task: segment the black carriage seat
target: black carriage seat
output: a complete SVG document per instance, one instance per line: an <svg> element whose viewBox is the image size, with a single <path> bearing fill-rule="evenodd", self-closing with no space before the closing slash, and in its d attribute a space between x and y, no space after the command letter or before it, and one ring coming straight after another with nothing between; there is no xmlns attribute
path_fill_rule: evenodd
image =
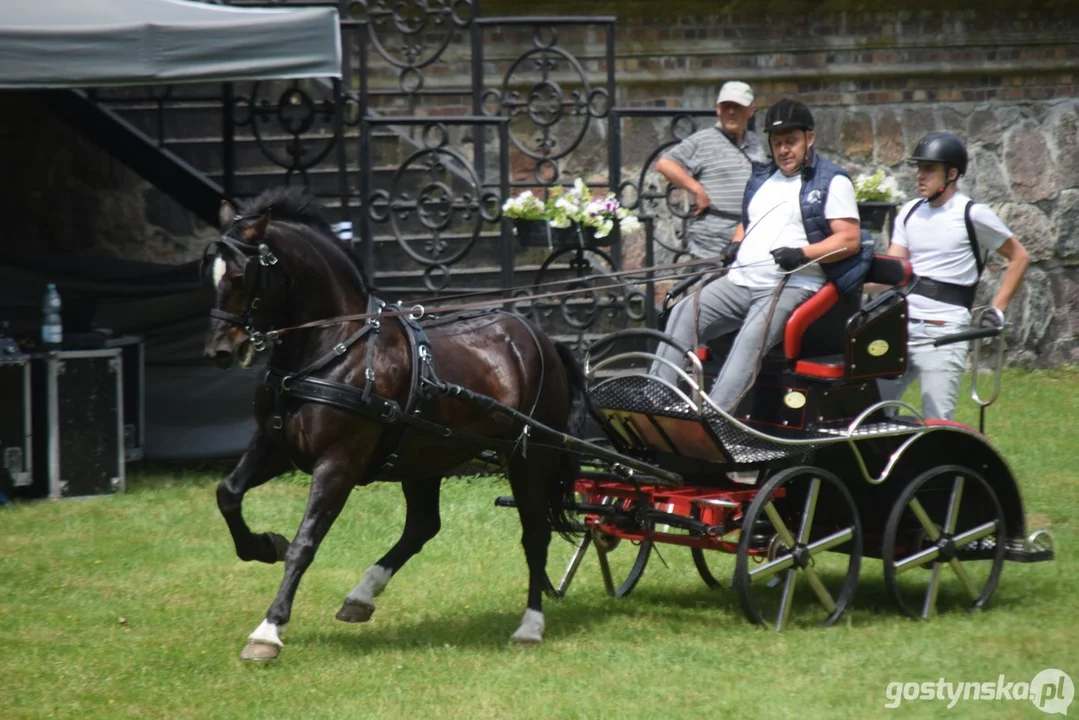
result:
<svg viewBox="0 0 1079 720"><path fill-rule="evenodd" d="M907 317L905 294L901 291L911 283L913 275L909 261L901 258L877 255L867 271L866 282L887 286L887 290L863 305L861 292L841 296L830 281L793 312L786 325L782 347L783 356L790 370L797 375L822 380L860 379L897 376L906 371Z"/></svg>
<svg viewBox="0 0 1079 720"><path fill-rule="evenodd" d="M907 335L905 294L901 291L912 283L913 275L909 262L902 258L876 255L864 281L889 287L886 291L864 305L860 291L842 296L830 281L798 307L787 321L782 343L767 354L763 365L819 381L898 376L905 372ZM702 362L713 357L707 346L696 351Z"/></svg>

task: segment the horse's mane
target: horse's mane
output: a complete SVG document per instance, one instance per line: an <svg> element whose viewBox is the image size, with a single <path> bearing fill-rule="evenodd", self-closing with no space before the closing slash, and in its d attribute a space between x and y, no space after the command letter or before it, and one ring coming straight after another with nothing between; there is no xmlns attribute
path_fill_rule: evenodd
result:
<svg viewBox="0 0 1079 720"><path fill-rule="evenodd" d="M286 186L268 189L241 206L240 213L246 217L257 217L269 210L271 214L271 221L281 221L297 223L309 227L322 239L328 241L325 245L334 251L342 253L349 261L358 274L364 292L377 294L378 292L371 283L362 262L350 245L339 240L333 228L323 215L317 199L304 188Z"/></svg>

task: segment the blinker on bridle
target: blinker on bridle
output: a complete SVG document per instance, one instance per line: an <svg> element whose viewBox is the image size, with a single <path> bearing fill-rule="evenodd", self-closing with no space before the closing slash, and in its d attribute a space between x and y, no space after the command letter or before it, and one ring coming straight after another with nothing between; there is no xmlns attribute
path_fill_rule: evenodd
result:
<svg viewBox="0 0 1079 720"><path fill-rule="evenodd" d="M223 249L228 249L236 256L245 258L242 274L244 286L248 294L248 304L242 317L213 307L210 312L211 317L241 328L248 336L254 350L259 353L266 348L267 343L276 339L275 330L261 331L254 328L254 312L261 304L260 291L265 289L266 269L278 264L278 259L264 242L252 247L224 234L208 246L204 261L212 249L218 253ZM243 216L237 216L236 221L240 220Z"/></svg>

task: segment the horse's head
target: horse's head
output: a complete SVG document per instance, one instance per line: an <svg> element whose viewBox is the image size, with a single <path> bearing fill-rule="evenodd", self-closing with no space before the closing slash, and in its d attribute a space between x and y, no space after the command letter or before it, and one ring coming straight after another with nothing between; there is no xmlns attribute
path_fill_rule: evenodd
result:
<svg viewBox="0 0 1079 720"><path fill-rule="evenodd" d="M271 329L284 304L285 279L275 254L267 242L267 230L272 215L268 208L255 217L240 216L229 202L223 200L219 216L222 236L208 245L204 254L202 271L205 282L211 283L214 289L215 301L205 345L205 355L227 370L237 358L241 367L249 367L266 342L265 333Z"/></svg>

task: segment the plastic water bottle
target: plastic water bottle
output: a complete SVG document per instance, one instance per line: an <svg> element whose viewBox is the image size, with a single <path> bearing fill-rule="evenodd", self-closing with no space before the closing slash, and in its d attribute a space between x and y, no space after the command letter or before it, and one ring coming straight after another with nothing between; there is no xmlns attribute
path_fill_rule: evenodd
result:
<svg viewBox="0 0 1079 720"><path fill-rule="evenodd" d="M43 320L41 330L41 340L43 345L51 347L58 347L62 344L63 336L61 313L61 299L54 283L49 283L46 287L43 305Z"/></svg>

